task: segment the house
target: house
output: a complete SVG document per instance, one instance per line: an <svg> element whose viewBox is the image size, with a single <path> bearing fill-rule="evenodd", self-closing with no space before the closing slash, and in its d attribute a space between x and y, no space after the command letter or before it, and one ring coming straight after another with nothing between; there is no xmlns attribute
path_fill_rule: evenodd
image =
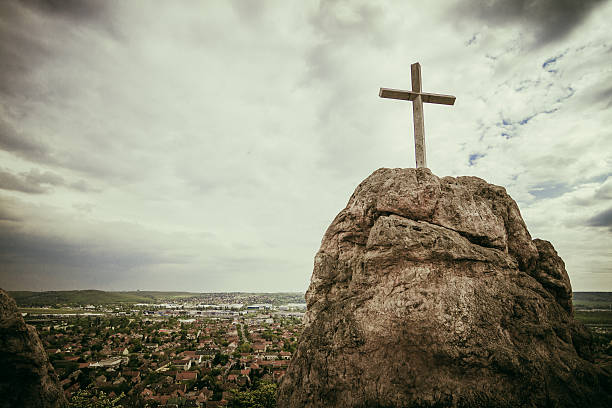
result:
<svg viewBox="0 0 612 408"><path fill-rule="evenodd" d="M278 381L279 380L286 374L286 371L284 370L274 370L273 372L273 376L274 380Z"/></svg>
<svg viewBox="0 0 612 408"><path fill-rule="evenodd" d="M158 396L153 396L150 398L158 402L162 405L166 405L168 401L171 397L171 395L162 395Z"/></svg>
<svg viewBox="0 0 612 408"><path fill-rule="evenodd" d="M202 354L198 354L198 352L194 351L185 351L180 354L183 356L183 359L187 359L191 360L192 363L196 364L200 364L202 361Z"/></svg>
<svg viewBox="0 0 612 408"><path fill-rule="evenodd" d="M121 376L120 376L111 384L115 385L119 385L125 382L127 382L126 381L125 377Z"/></svg>
<svg viewBox="0 0 612 408"><path fill-rule="evenodd" d="M139 383L141 380L140 371L123 371L123 376L126 377L131 378L131 382L135 384Z"/></svg>
<svg viewBox="0 0 612 408"><path fill-rule="evenodd" d="M150 399L154 394L154 392L148 388L145 388L140 394L143 398L144 399Z"/></svg>
<svg viewBox="0 0 612 408"><path fill-rule="evenodd" d="M119 357L114 357L116 358L111 358L99 361L99 362L91 363L90 362L89 367L118 367L123 361L123 359Z"/></svg>
<svg viewBox="0 0 612 408"><path fill-rule="evenodd" d="M192 361L188 358L186 359L173 360L172 365L177 367L181 368L186 371L190 369L192 365Z"/></svg>
<svg viewBox="0 0 612 408"><path fill-rule="evenodd" d="M265 352L267 348L267 345L264 343L253 343L252 346L254 352L261 353Z"/></svg>
<svg viewBox="0 0 612 408"><path fill-rule="evenodd" d="M290 352L283 351L279 353L281 359L286 360L291 360L292 354L291 352Z"/></svg>
<svg viewBox="0 0 612 408"><path fill-rule="evenodd" d="M201 393L197 395L196 400L198 404L202 405L207 401L209 397L203 392L199 392Z"/></svg>
<svg viewBox="0 0 612 408"><path fill-rule="evenodd" d="M177 372L176 377L177 378L175 378L177 382L189 381L196 380L197 378L197 372L195 371L185 371L183 372Z"/></svg>

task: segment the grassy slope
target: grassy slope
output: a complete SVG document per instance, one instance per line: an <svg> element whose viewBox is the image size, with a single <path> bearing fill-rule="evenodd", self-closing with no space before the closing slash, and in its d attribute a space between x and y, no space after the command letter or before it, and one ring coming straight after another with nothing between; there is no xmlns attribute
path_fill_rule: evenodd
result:
<svg viewBox="0 0 612 408"><path fill-rule="evenodd" d="M59 304L79 305L96 304L129 303L141 303L154 302L162 298L166 298L184 296L189 294L182 292L108 292L97 290L76 290L72 291L48 291L42 292L20 291L11 291L9 293L16 301L19 306L39 306Z"/></svg>

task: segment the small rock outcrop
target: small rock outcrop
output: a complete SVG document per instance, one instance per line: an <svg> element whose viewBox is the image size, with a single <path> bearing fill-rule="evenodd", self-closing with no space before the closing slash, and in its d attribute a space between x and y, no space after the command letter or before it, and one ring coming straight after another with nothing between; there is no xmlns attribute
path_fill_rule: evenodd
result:
<svg viewBox="0 0 612 408"><path fill-rule="evenodd" d="M317 254L307 298L306 324L295 354L279 388L278 407L597 407L612 406L610 373L593 363L589 331L573 319L570 282L563 262L549 242L531 238L517 206L505 189L475 177L439 178L423 169L379 169L362 182L327 230Z"/></svg>
<svg viewBox="0 0 612 408"><path fill-rule="evenodd" d="M26 324L18 310L15 302L4 290L0 289L0 407L41 408L54 407L63 407L67 405L62 389L47 356L40 339L34 327Z"/></svg>

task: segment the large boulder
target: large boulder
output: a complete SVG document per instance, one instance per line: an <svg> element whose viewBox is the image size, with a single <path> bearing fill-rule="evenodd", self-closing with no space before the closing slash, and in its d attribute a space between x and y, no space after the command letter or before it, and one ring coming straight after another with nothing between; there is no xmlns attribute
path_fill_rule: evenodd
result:
<svg viewBox="0 0 612 408"><path fill-rule="evenodd" d="M308 310L298 348L278 391L278 407L551 407L612 407L610 374L593 363L589 332L573 319L570 283L563 262L548 241L532 240L518 208L505 189L475 177L438 178L426 168L416 169L379 169L359 185L344 210L339 213L324 235L306 296Z"/></svg>
<svg viewBox="0 0 612 408"><path fill-rule="evenodd" d="M14 301L4 290L0 289L0 407L41 408L51 408L63 407L67 405L63 392L53 368L50 363L36 330L32 325L26 325Z"/></svg>

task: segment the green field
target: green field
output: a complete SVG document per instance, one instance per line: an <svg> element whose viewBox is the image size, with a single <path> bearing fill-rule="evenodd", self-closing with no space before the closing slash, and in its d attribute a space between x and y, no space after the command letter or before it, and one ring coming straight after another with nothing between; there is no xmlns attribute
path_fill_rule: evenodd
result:
<svg viewBox="0 0 612 408"><path fill-rule="evenodd" d="M126 303L153 303L174 298L189 297L195 295L187 292L156 292L140 291L118 292L109 292L97 290L75 290L71 291L45 291L41 292L23 291L10 291L9 293L16 301L18 305L23 307L27 306L31 307L53 305L86 305L91 304L96 305Z"/></svg>
<svg viewBox="0 0 612 408"><path fill-rule="evenodd" d="M574 308L578 310L587 309L605 309L612 310L612 292L573 292L573 302Z"/></svg>
<svg viewBox="0 0 612 408"><path fill-rule="evenodd" d="M19 307L19 312L26 313L34 315L45 314L79 314L95 312L96 311L89 311L81 309L63 308L23 308Z"/></svg>
<svg viewBox="0 0 612 408"><path fill-rule="evenodd" d="M608 326L612 327L612 311L575 311L574 315L577 320L588 326Z"/></svg>

